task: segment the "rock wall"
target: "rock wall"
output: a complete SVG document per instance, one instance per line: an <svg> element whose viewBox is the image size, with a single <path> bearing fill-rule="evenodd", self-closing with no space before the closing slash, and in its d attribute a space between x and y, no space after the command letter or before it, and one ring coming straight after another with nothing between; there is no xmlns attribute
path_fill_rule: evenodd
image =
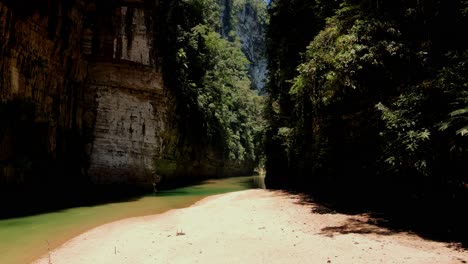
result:
<svg viewBox="0 0 468 264"><path fill-rule="evenodd" d="M0 1L0 169L0 184L19 185L44 181L53 174L68 167L78 174L80 173L81 153L80 149L83 137L83 124L81 119L83 108L84 86L87 73L87 64L82 55L80 46L84 6L83 1Z"/></svg>
<svg viewBox="0 0 468 264"><path fill-rule="evenodd" d="M72 186L77 183L105 185L149 185L161 179L215 177L248 173L252 168L241 164L225 164L222 158L207 150L204 156L191 155L192 146L183 143L176 125L171 123L175 100L163 82L161 59L158 55L156 29L161 21L157 19L159 1L133 0L98 0L33 0L0 0L0 187L47 184Z"/></svg>
<svg viewBox="0 0 468 264"><path fill-rule="evenodd" d="M229 38L231 31L234 31L239 38L241 43L243 52L250 61L249 70L249 74L253 88L263 93L265 85L267 73L267 67L266 50L265 48L267 20L266 3L262 0L219 0L221 19L221 33L224 38Z"/></svg>
<svg viewBox="0 0 468 264"><path fill-rule="evenodd" d="M166 109L168 102L168 95L163 84L162 75L158 69L153 48L155 42L154 38L152 13L148 11L156 7L149 5L142 1L123 1L114 5L111 13L108 5L90 5L89 10L92 21L86 22L91 27L86 29L87 34L91 36L91 44L87 44L90 58L88 81L88 89L90 94L95 94L93 118L94 130L93 139L87 148L90 159L88 173L93 183L103 184L150 184L159 180L154 166L156 161L163 152L162 138L166 125Z"/></svg>
<svg viewBox="0 0 468 264"><path fill-rule="evenodd" d="M129 183L142 184L154 182L155 172L154 164L156 160L163 151L161 134L165 131L165 121L167 100L163 89L161 75L151 68L122 62L118 63L94 63L90 64L89 89L96 94L96 102L97 106L94 127L94 139L91 144L89 174L94 183Z"/></svg>
<svg viewBox="0 0 468 264"><path fill-rule="evenodd" d="M7 186L12 184L23 185L43 183L74 182L89 182L101 184L147 184L155 181L155 161L163 151L161 136L165 129L166 111L169 97L164 87L154 54L153 11L156 7L157 1L151 4L146 1L35 1L31 3L20 1L0 1L0 96L0 115L2 119L0 130L0 184Z"/></svg>
<svg viewBox="0 0 468 264"><path fill-rule="evenodd" d="M196 149L200 147L187 144L176 134L172 132L172 135L166 135L164 142L164 154L156 161L156 170L159 176L165 181L171 182L175 178L184 178L190 181L199 180L207 178L226 177L246 175L251 175L257 164L228 160L223 159L222 153L218 153L210 146L203 146L203 149Z"/></svg>
<svg viewBox="0 0 468 264"><path fill-rule="evenodd" d="M266 36L266 28L265 21L260 17L259 10L257 10L248 2L238 10L237 15L236 32L240 39L242 46L242 50L250 62L249 71L250 78L255 89L263 92L265 85L267 73L267 63L265 46Z"/></svg>

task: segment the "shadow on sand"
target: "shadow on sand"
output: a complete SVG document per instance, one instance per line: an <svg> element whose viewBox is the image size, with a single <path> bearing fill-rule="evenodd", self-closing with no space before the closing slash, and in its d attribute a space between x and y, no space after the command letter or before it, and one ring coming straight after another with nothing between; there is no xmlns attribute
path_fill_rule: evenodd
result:
<svg viewBox="0 0 468 264"><path fill-rule="evenodd" d="M461 223L457 217L463 217L463 214L459 215L455 214L451 215L446 214L446 211L439 211L436 206L431 210L422 206L416 209L414 205L402 205L401 208L380 206L371 206L351 200L336 200L312 197L312 195L300 192L288 190L287 193L301 198L295 203L310 206L312 214L341 214L351 216L344 224L337 226L328 226L322 229L320 234L331 237L338 235L344 235L353 233L358 234L374 234L386 236L401 233L403 232L413 234L425 239L448 243L448 247L457 250L468 250L468 236L466 236L466 226ZM461 230L459 233L452 230Z"/></svg>

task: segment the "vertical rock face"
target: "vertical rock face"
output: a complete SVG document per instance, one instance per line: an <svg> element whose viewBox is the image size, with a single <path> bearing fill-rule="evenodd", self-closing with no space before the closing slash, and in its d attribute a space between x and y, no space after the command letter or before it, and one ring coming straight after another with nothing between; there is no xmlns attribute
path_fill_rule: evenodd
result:
<svg viewBox="0 0 468 264"><path fill-rule="evenodd" d="M154 165L156 160L163 151L161 135L165 130L167 98L155 56L152 12L156 7L142 1L44 1L31 4L21 0L17 2L0 0L0 93L1 97L0 110L2 121L0 128L0 182L3 186L14 184L19 185L63 181L74 182L68 174L73 171L78 181L82 180L100 184L147 184L157 180ZM64 168L53 172L57 167Z"/></svg>
<svg viewBox="0 0 468 264"><path fill-rule="evenodd" d="M220 0L221 28L221 33L224 38L229 38L230 31L234 31L241 41L243 52L250 61L249 72L253 87L260 91L264 91L267 71L267 65L265 45L267 16L266 11L266 3L262 0Z"/></svg>
<svg viewBox="0 0 468 264"><path fill-rule="evenodd" d="M267 64L265 46L265 34L266 26L264 20L263 22L257 9L253 8L251 4L247 2L246 4L241 7L237 13L237 20L236 32L240 39L242 46L242 50L251 63L249 67L249 74L251 77L252 84L257 90L262 91L264 90L267 70Z"/></svg>
<svg viewBox="0 0 468 264"><path fill-rule="evenodd" d="M0 149L0 184L22 184L44 180L33 175L35 174L48 176L69 166L78 173L81 156L80 148L83 129L82 118L84 85L87 71L86 62L82 57L80 43L81 37L84 5L82 1L32 1L0 1Z"/></svg>
<svg viewBox="0 0 468 264"><path fill-rule="evenodd" d="M161 26L156 25L159 1L135 0L54 0L0 0L0 188L16 185L20 186L41 184L67 186L77 183L145 185L160 181L161 176L169 179L175 177L210 177L222 175L237 175L250 172L252 166L246 168L239 164L226 164L214 154L202 157L192 155L182 158L173 153L192 153L191 148L180 139L180 132L169 122L175 99L164 85L155 36L161 36L155 30ZM169 137L175 144L166 147ZM247 49L257 52L247 44Z"/></svg>
<svg viewBox="0 0 468 264"><path fill-rule="evenodd" d="M160 74L151 68L144 67L123 62L117 63L101 63L90 64L90 73L89 77L90 83L89 89L96 94L96 111L94 131L94 138L91 144L89 174L94 183L130 183L141 184L154 182L155 173L154 164L162 150L162 144L161 135L165 129L166 101Z"/></svg>
<svg viewBox="0 0 468 264"><path fill-rule="evenodd" d="M114 51L113 58L125 60L149 66L155 66L155 59L152 54L154 39L152 13L146 9L151 9L156 7L144 6L142 1L140 6L135 6L137 1L133 1L128 7L123 2L122 6L117 8L117 11L114 19L117 26L117 33L114 37Z"/></svg>
<svg viewBox="0 0 468 264"><path fill-rule="evenodd" d="M108 5L90 5L89 9L96 13L94 21L88 21L88 25L96 25L87 31L92 34L90 61L88 80L90 93L95 94L94 135L90 145L88 154L90 158L88 173L93 183L106 184L110 183L115 184L127 183L136 184L147 184L158 181L154 165L162 152L162 140L161 136L165 130L167 98L164 88L161 73L157 70L156 59L153 54L154 33L152 29L152 16L150 10L155 7L146 5L143 1L123 1L114 6L111 13Z"/></svg>

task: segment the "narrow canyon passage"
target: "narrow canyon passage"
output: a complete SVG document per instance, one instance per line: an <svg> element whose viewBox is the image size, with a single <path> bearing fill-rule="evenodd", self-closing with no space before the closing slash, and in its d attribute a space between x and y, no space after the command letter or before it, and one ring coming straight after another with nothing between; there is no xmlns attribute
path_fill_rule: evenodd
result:
<svg viewBox="0 0 468 264"><path fill-rule="evenodd" d="M90 228L123 218L160 213L167 210L187 206L209 195L250 188L244 184L246 175L253 175L262 158L261 141L264 122L261 112L266 75L265 35L267 19L265 2L261 0L249 1L229 1L105 0L14 1L0 0L0 264L26 263ZM173 188L209 179L216 179L205 184L184 188ZM154 190L159 190L156 196L147 195Z"/></svg>
<svg viewBox="0 0 468 264"><path fill-rule="evenodd" d="M0 264L29 263L42 256L36 263L191 263L195 262L274 263L467 263L468 240L468 74L468 40L462 30L468 28L468 0L455 0L151 0L0 0Z"/></svg>

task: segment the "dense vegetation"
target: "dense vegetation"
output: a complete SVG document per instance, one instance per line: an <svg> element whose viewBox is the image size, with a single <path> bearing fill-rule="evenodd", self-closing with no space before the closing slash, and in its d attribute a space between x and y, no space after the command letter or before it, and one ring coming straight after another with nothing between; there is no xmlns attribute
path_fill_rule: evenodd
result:
<svg viewBox="0 0 468 264"><path fill-rule="evenodd" d="M221 9L216 0L192 0L190 1L163 1L161 11L161 37L160 49L162 53L166 82L173 89L177 104L175 111L177 124L185 145L190 147L187 151L193 157L203 157L209 155L211 150L228 162L232 162L255 165L259 162L260 155L262 116L260 112L263 99L254 91L250 89L250 81L248 75L248 61L242 52L240 44L235 32L231 31L227 40L221 36Z"/></svg>
<svg viewBox="0 0 468 264"><path fill-rule="evenodd" d="M443 1L432 0L416 1L357 0L337 1L273 0L270 4L270 26L268 38L270 77L268 87L269 99L266 107L269 124L266 134L267 178L270 185L287 185L344 197L349 201L397 203L402 200L409 208L426 203L446 212L448 220L461 223L463 218L450 217L449 212L462 210L468 196L468 114L467 43L459 30L467 27L468 1L463 0Z"/></svg>

